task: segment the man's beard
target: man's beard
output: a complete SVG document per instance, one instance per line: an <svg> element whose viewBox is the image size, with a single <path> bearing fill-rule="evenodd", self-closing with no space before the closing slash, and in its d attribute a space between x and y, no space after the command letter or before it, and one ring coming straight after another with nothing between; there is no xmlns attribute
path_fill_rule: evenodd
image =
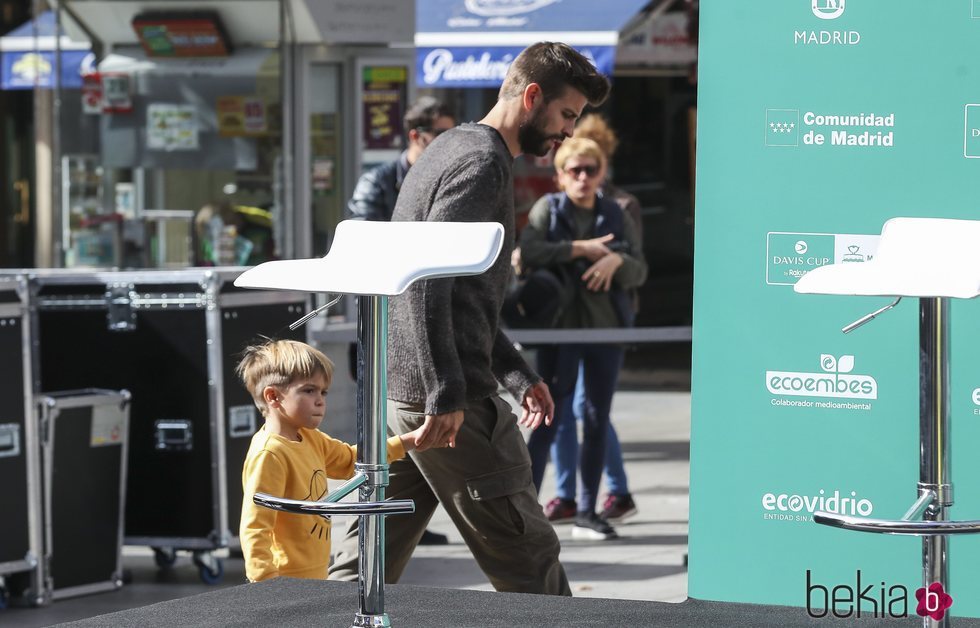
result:
<svg viewBox="0 0 980 628"><path fill-rule="evenodd" d="M522 153L534 155L540 157L547 155L551 148L551 141L560 141L564 140L564 135L549 135L545 132L543 123L544 115L544 107L535 112L529 120L519 128L518 133L519 146Z"/></svg>

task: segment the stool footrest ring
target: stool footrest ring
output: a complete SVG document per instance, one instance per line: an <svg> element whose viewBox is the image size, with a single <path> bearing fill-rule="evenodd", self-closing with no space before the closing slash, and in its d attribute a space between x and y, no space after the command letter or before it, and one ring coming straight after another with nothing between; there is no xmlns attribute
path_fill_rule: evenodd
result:
<svg viewBox="0 0 980 628"><path fill-rule="evenodd" d="M980 533L980 520L948 521L916 521L876 519L843 515L821 511L816 511L813 517L815 523L851 530L875 533L922 536Z"/></svg>
<svg viewBox="0 0 980 628"><path fill-rule="evenodd" d="M413 500L394 500L379 502L329 502L296 500L273 496L261 493L256 493L253 498L254 504L275 510L301 514L308 514L329 517L335 515L353 515L357 516L407 514L415 511L415 505Z"/></svg>

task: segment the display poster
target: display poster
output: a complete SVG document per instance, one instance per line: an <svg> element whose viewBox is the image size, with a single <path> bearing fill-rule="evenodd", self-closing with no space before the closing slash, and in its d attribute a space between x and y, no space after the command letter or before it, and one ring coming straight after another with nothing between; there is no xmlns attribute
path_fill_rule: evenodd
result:
<svg viewBox="0 0 980 628"><path fill-rule="evenodd" d="M147 148L151 150L175 151L182 150L195 150L199 148L197 112L195 105L183 105L155 103L147 106Z"/></svg>
<svg viewBox="0 0 980 628"><path fill-rule="evenodd" d="M81 91L82 113L96 115L102 113L103 103L103 91L101 77L99 73L90 73L83 76Z"/></svg>
<svg viewBox="0 0 980 628"><path fill-rule="evenodd" d="M132 111L131 80L129 75L124 73L100 73L100 79L102 91L102 111L106 113L127 113Z"/></svg>
<svg viewBox="0 0 980 628"><path fill-rule="evenodd" d="M312 162L312 173L311 178L313 190L317 193L322 193L334 190L334 160L332 156L320 156L315 156Z"/></svg>
<svg viewBox="0 0 980 628"><path fill-rule="evenodd" d="M362 93L363 113L363 140L365 149L399 150L404 146L402 122L406 107L408 71L405 66L364 66L362 75L363 85Z"/></svg>
<svg viewBox="0 0 980 628"><path fill-rule="evenodd" d="M268 131L267 116L267 109L264 99L253 96L222 96L217 98L216 107L219 134L223 137L252 136L263 135Z"/></svg>
<svg viewBox="0 0 980 628"><path fill-rule="evenodd" d="M809 271L828 264L863 264L873 260L883 222L901 216L980 219L976 190L980 172L980 1L964 0L924 3L912 0L758 0L754 2L702 2L700 8L695 287L693 341L689 595L698 599L795 606L804 614L823 618L916 616L922 583L920 538L855 532L815 524L811 516L816 509L860 517L900 520L919 495L919 384L918 301L912 297L846 336L840 328L889 303L892 298L798 295L792 286ZM951 519L980 520L980 359L980 302L951 300ZM949 542L951 616L980 617L980 597L973 593L980 559L980 535L956 535Z"/></svg>

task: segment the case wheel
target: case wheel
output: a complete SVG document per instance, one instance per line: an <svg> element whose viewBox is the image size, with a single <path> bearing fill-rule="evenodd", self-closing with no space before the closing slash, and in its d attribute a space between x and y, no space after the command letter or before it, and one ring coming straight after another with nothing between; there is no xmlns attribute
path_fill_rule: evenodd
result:
<svg viewBox="0 0 980 628"><path fill-rule="evenodd" d="M215 557L209 553L195 553L193 559L199 570L200 579L206 584L212 585L217 584L222 580L224 573L223 561Z"/></svg>
<svg viewBox="0 0 980 628"><path fill-rule="evenodd" d="M176 550L171 547L153 547L154 557L156 565L161 569L169 569L175 564L176 558Z"/></svg>

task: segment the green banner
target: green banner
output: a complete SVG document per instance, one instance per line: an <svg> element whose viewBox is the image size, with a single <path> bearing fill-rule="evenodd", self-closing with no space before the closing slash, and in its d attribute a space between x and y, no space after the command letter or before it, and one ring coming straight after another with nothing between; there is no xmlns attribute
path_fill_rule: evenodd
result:
<svg viewBox="0 0 980 628"><path fill-rule="evenodd" d="M843 335L840 328L891 301L887 298L798 295L792 287L807 272L828 264L860 264L873 260L882 224L891 217L910 216L980 219L976 188L980 175L980 0L947 0L930 4L909 0L717 0L700 3L700 31L689 592L692 598L797 606L814 616L916 616L922 546L920 538L861 533L820 526L811 520L815 510L899 520L916 499L919 465L918 302L911 298L853 333ZM953 519L980 519L980 373L980 302L953 301L951 388ZM980 617L980 596L971 595L980 553L980 536L965 535L950 540L952 615Z"/></svg>

